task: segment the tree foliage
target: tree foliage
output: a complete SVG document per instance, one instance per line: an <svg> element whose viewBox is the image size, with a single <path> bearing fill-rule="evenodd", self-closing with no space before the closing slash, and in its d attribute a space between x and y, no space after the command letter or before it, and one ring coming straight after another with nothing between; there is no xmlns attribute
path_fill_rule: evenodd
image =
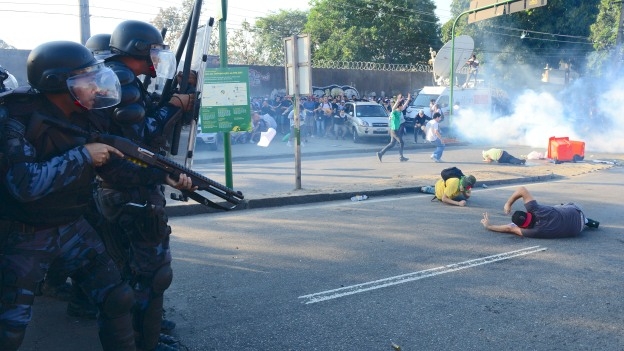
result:
<svg viewBox="0 0 624 351"><path fill-rule="evenodd" d="M256 50L259 56L259 62L269 65L283 65L284 61L283 39L295 35L302 34L308 17L307 11L295 10L279 10L279 12L257 19L251 30L255 36L255 42Z"/></svg>
<svg viewBox="0 0 624 351"><path fill-rule="evenodd" d="M613 2L612 0L601 0L599 6L599 12L595 22L591 26L591 34L590 36L594 44L595 50L600 50L612 48L616 43L618 26L621 8L621 4Z"/></svg>
<svg viewBox="0 0 624 351"><path fill-rule="evenodd" d="M413 1L397 0L378 1L374 0L312 0L308 21L303 31L311 35L312 49L314 59L407 64L428 61L430 47L439 46L439 30L438 19L434 12L435 6L432 0L417 0Z"/></svg>
<svg viewBox="0 0 624 351"><path fill-rule="evenodd" d="M496 17L469 24L467 22L469 16L462 16L457 22L454 35L469 34L475 41L475 52L483 65L500 80L521 84L527 79L525 71L518 69L512 70L508 68L522 66L540 71L546 66L557 68L563 63L571 64L574 70L581 71L585 65L586 57L593 49L590 37L590 27L597 20L599 0L549 0L546 6ZM462 12L468 10L470 0L453 0L452 6L453 20ZM447 23L444 27L445 39L450 39L450 28L452 24ZM524 32L524 39L520 39Z"/></svg>
<svg viewBox="0 0 624 351"><path fill-rule="evenodd" d="M249 22L243 21L241 28L234 31L228 35L228 61L238 64L251 65L257 65L266 64L262 60L261 55L259 55L258 49L253 31Z"/></svg>
<svg viewBox="0 0 624 351"><path fill-rule="evenodd" d="M191 13L194 7L195 1L193 0L183 0L180 7L159 8L159 12L151 22L154 26L160 29L167 28L167 32L164 39L166 44L172 46L178 41L182 34Z"/></svg>

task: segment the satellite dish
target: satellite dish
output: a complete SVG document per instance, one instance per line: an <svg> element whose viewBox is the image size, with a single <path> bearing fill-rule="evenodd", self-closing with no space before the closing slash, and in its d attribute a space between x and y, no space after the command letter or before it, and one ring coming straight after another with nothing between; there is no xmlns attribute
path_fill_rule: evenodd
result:
<svg viewBox="0 0 624 351"><path fill-rule="evenodd" d="M474 48L474 41L469 35L462 35L455 38L455 43L454 47L455 51L453 68L457 74L471 56ZM449 78L451 70L452 41L449 41L438 51L433 64L433 73L442 80Z"/></svg>

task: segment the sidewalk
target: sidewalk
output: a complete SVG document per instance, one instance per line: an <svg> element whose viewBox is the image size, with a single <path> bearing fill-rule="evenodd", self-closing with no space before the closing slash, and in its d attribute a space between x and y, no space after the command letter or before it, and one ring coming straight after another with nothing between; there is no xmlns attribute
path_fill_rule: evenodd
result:
<svg viewBox="0 0 624 351"><path fill-rule="evenodd" d="M351 140L336 140L325 138L314 138L301 147L302 177L305 181L301 189L295 189L294 160L294 147L288 147L279 134L267 148L252 144L235 144L231 146L234 187L245 195L245 201L235 209L249 209L338 200L347 200L354 195L383 196L419 192L421 187L433 184L439 177L440 169L457 165L466 174L474 174L477 179L477 187L503 184L526 183L551 180L560 177L567 177L612 167L621 164L624 159L624 154L586 154L584 162L555 164L548 160L530 160L526 166L517 166L482 162L479 151L490 147L472 145L454 140L447 140L443 159L447 162L437 164L430 161L429 156L434 147L431 143L414 143L411 134L405 138L405 154L411 161L398 163L398 146L388 152L383 163L379 163L375 155L385 144L383 140L356 144ZM225 186L224 150L210 151L198 142L192 169ZM177 216L207 213L216 211L191 201L185 202L170 200L168 195L168 215ZM515 156L525 155L534 150L546 153L544 149L539 149L522 146L504 147ZM183 164L183 159L176 155L175 160ZM213 201L219 202L220 199L210 196Z"/></svg>

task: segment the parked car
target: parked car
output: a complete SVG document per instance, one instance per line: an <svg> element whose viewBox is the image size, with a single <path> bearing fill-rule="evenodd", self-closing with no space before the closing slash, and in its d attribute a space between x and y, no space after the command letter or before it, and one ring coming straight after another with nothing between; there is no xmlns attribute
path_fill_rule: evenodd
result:
<svg viewBox="0 0 624 351"><path fill-rule="evenodd" d="M389 135L388 120L388 113L382 105L372 102L347 102L345 105L345 110L348 116L348 125L354 142L356 143L360 142L364 139L386 137Z"/></svg>
<svg viewBox="0 0 624 351"><path fill-rule="evenodd" d="M214 151L218 150L220 145L222 145L222 137L221 133L212 132L210 133L202 133L201 129L201 125L199 122L197 126L197 131L196 140L198 140L209 147L209 149Z"/></svg>

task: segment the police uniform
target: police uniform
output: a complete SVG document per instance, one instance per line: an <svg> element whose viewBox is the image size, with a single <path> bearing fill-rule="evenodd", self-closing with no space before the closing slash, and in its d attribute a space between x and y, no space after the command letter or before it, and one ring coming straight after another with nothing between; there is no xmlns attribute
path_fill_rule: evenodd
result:
<svg viewBox="0 0 624 351"><path fill-rule="evenodd" d="M101 346L106 351L135 350L131 311L135 299L128 284L124 283L115 264L107 254L104 246L97 233L84 217L92 197L92 185L95 175L94 161L84 145L86 141L62 129L42 122L45 118L66 120L78 124L85 124L87 111L66 116L57 104L51 102L44 94L35 91L25 94L15 93L4 97L8 117L4 125L5 139L2 144L4 155L1 187L3 202L7 205L4 210L8 218L0 262L0 350L18 350L22 342L26 328L30 321L35 287L44 277L46 270L54 259L59 260L64 271L75 280L97 305L99 310L98 321ZM31 51L27 62L28 79L31 85L43 92L71 94L67 89L73 74L69 70L99 67L89 51L79 44L71 42L51 42L39 46ZM93 101L81 100L80 96L74 95L74 101L86 107L99 102L96 97ZM97 70L104 72L106 68L102 67Z"/></svg>
<svg viewBox="0 0 624 351"><path fill-rule="evenodd" d="M109 221L114 231L121 231L127 239L129 247L127 263L131 284L135 292L136 306L134 313L134 325L137 337L136 342L137 346L148 351L158 347L162 319L164 292L170 285L173 277L169 239L171 231L165 211L164 183L165 179L164 174L159 184L151 184L131 182L115 176L115 172L109 173L103 172L99 174L102 179L96 197L99 210ZM106 60L106 65L115 72L121 84L122 102L111 109L107 110L109 124L105 127L109 133L125 137L149 148L155 152L160 152L167 147L165 133L166 126L172 119L182 114L181 109L169 104L159 107L151 101L150 96L132 70L116 57L126 55L148 57L153 44L162 45L162 36L152 25L138 21L124 21L112 33L110 41L112 56Z"/></svg>

